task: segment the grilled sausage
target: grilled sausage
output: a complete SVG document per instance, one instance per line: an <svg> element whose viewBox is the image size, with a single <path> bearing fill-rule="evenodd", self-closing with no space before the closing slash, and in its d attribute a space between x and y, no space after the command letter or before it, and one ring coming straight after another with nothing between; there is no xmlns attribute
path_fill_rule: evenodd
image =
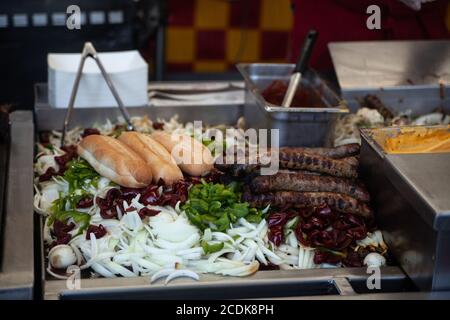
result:
<svg viewBox="0 0 450 320"><path fill-rule="evenodd" d="M350 144L335 148L299 148L285 147L279 149L279 160L281 169L286 169L303 170L327 174L339 177L356 178L357 176L358 159L352 155L359 154L359 144ZM261 167L257 164L246 164L249 162L243 161L244 164L216 164L216 168L229 173L234 176L241 176L257 170ZM270 153L263 156L270 158Z"/></svg>
<svg viewBox="0 0 450 320"><path fill-rule="evenodd" d="M258 176L251 181L250 186L253 192L258 193L263 193L277 191L319 192L329 192L345 194L353 197L361 201L369 202L369 194L362 186L358 186L356 182L346 179L328 176L324 176L299 173L278 173L272 176Z"/></svg>
<svg viewBox="0 0 450 320"><path fill-rule="evenodd" d="M242 197L243 200L249 202L251 207L263 208L269 205L276 207L284 207L288 206L298 208L317 207L326 204L332 209L340 212L349 213L361 216L365 218L371 218L373 215L372 211L366 203L361 202L354 198L347 195L337 193L325 192L306 192L284 191L262 194L253 194L245 191Z"/></svg>
<svg viewBox="0 0 450 320"><path fill-rule="evenodd" d="M348 163L353 166L358 167L359 163L359 161L357 157L353 156L352 157L348 157L339 159L341 161L347 162Z"/></svg>
<svg viewBox="0 0 450 320"><path fill-rule="evenodd" d="M386 121L387 120L394 118L394 113L385 105L383 103L376 95L368 95L364 97L364 103L368 108L377 110L383 117Z"/></svg>
<svg viewBox="0 0 450 320"><path fill-rule="evenodd" d="M297 169L323 173L338 177L353 178L357 178L357 165L347 161L334 159L318 155L296 152L288 152L280 151L279 155L280 167L286 169Z"/></svg>
<svg viewBox="0 0 450 320"><path fill-rule="evenodd" d="M360 151L360 145L356 143L352 144L348 144L333 148L314 148L292 147L283 147L279 150L288 153L290 152L295 153L303 153L314 154L332 158L339 159L358 155Z"/></svg>

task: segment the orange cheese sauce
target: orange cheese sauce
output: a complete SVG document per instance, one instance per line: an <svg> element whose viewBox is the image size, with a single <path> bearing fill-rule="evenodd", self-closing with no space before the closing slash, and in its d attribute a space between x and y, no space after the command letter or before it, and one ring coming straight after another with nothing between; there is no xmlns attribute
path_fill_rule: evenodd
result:
<svg viewBox="0 0 450 320"><path fill-rule="evenodd" d="M385 142L384 148L386 152L396 154L419 153L427 153L450 152L450 126L446 129L418 128L408 128L402 129L400 133L395 137L387 138Z"/></svg>

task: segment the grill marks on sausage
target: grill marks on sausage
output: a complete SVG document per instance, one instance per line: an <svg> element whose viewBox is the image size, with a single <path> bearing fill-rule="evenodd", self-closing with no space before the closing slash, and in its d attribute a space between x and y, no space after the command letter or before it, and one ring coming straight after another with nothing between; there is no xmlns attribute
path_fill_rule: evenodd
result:
<svg viewBox="0 0 450 320"><path fill-rule="evenodd" d="M243 196L243 200L249 202L251 206L263 208L270 204L273 207L284 208L289 207L300 208L317 207L325 204L334 210L357 215L367 218L371 218L373 214L367 203L370 199L369 194L362 184L358 183L357 178L358 159L360 148L359 144L350 144L334 148L308 148L284 147L277 150L280 171L272 176L260 176L253 178ZM263 162L261 157L269 157L273 149L267 154L260 156L256 164L234 164L216 165L220 170L225 171L234 176L243 176L250 177L257 172Z"/></svg>
<svg viewBox="0 0 450 320"><path fill-rule="evenodd" d="M347 195L338 193L326 192L307 192L285 191L279 191L277 192L271 192L263 194L253 194L246 191L243 195L243 200L249 202L252 207L263 208L269 205L276 207L285 207L287 206L297 208L317 207L326 204L332 209L338 211L358 215L367 218L371 218L374 214L367 204Z"/></svg>
<svg viewBox="0 0 450 320"><path fill-rule="evenodd" d="M328 176L324 176L301 173L278 173L272 176L259 176L253 179L250 184L251 190L255 193L263 193L277 191L317 192L329 192L345 194L358 200L366 202L369 201L369 195L367 191L363 186L357 185L354 181L346 179Z"/></svg>
<svg viewBox="0 0 450 320"><path fill-rule="evenodd" d="M317 148L295 147L283 147L279 150L283 152L302 153L313 154L331 158L336 159L340 159L355 156L359 154L360 150L360 145L356 143L352 144L348 144L333 148Z"/></svg>
<svg viewBox="0 0 450 320"><path fill-rule="evenodd" d="M279 164L281 169L287 169L302 170L342 177L351 178L356 178L357 174L358 160L356 156L359 152L360 148L358 144L351 144L333 148L308 148L286 147L278 149L279 153ZM229 173L234 176L242 176L257 171L261 166L261 157L265 157L270 158L270 153L276 150L272 150L264 155L260 155L257 164L250 164L246 161L239 162L236 164L215 164L216 168Z"/></svg>
<svg viewBox="0 0 450 320"><path fill-rule="evenodd" d="M309 154L301 152L294 152L290 151L288 152L280 150L279 157L280 167L286 169L296 169L305 170L327 174L338 177L353 178L357 178L357 161L347 161L335 159L314 154Z"/></svg>

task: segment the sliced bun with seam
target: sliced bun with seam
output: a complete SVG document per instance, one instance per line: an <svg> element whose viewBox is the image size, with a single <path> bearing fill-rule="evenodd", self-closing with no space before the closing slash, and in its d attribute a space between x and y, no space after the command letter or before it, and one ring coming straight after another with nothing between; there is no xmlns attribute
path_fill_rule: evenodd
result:
<svg viewBox="0 0 450 320"><path fill-rule="evenodd" d="M139 188L149 185L152 181L152 172L143 159L125 144L111 137L100 135L89 135L81 140L77 147L78 154L90 164L99 174L124 187Z"/></svg>
<svg viewBox="0 0 450 320"><path fill-rule="evenodd" d="M153 182L157 183L161 178L165 184L171 184L183 178L183 174L173 158L167 150L159 143L146 134L135 132L123 132L118 139L132 149L142 158L151 169L153 176Z"/></svg>
<svg viewBox="0 0 450 320"><path fill-rule="evenodd" d="M170 153L182 171L192 176L202 176L208 173L213 169L214 159L209 149L200 142L189 136L184 134L177 134L175 133L171 134L161 131L156 131L151 134L151 137L165 147Z"/></svg>

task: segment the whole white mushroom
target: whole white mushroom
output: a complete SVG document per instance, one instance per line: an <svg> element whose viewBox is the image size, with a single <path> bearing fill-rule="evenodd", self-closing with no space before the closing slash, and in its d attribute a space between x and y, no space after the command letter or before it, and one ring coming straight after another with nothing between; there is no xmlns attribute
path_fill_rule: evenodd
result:
<svg viewBox="0 0 450 320"><path fill-rule="evenodd" d="M374 252L370 253L365 257L363 262L364 264L365 265L369 267L380 267L385 265L386 264L386 260L385 257L378 253Z"/></svg>
<svg viewBox="0 0 450 320"><path fill-rule="evenodd" d="M75 253L72 248L68 245L57 245L51 249L48 255L50 264L53 268L58 269L64 269L72 265L76 264L77 260L77 257Z"/></svg>

